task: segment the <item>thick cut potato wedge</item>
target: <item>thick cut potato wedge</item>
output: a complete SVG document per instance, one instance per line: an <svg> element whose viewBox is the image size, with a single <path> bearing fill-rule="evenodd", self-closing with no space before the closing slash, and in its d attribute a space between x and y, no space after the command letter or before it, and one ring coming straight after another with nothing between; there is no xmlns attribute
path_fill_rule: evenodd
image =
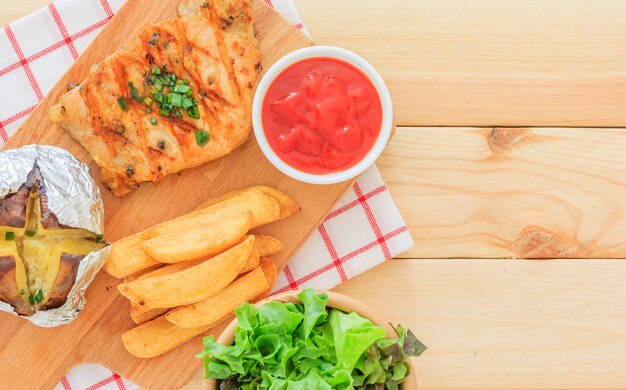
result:
<svg viewBox="0 0 626 390"><path fill-rule="evenodd" d="M260 261L260 267L264 274L266 279L269 286L267 289L252 299L252 302L256 302L266 298L271 291L275 284L278 276L278 271L274 263L268 258L262 257Z"/></svg>
<svg viewBox="0 0 626 390"><path fill-rule="evenodd" d="M246 263L240 272L240 274L246 273L251 271L259 267L260 259L260 257L256 248L254 245L249 256L246 262ZM256 235L255 237L255 243L256 241Z"/></svg>
<svg viewBox="0 0 626 390"><path fill-rule="evenodd" d="M168 312L170 309L166 308L162 308L150 309L144 312L138 312L135 308L140 305L137 305L131 302L131 306L130 315L132 320L138 325L147 322Z"/></svg>
<svg viewBox="0 0 626 390"><path fill-rule="evenodd" d="M123 343L126 349L133 355L140 358L150 358L158 356L184 343L207 330L207 327L195 328L181 328L174 325L168 321L163 315L153 320L142 324L134 328L123 333L122 338Z"/></svg>
<svg viewBox="0 0 626 390"><path fill-rule="evenodd" d="M271 187L265 186L255 186L247 188L231 191L214 198L208 200L196 209L201 210L230 199L247 193L261 192L271 197L278 202L280 209L279 219L284 219L294 214L300 210L300 206L291 198L282 192Z"/></svg>
<svg viewBox="0 0 626 390"><path fill-rule="evenodd" d="M138 324L145 322L165 313L170 309L168 308L154 308L144 305L143 306L131 301L131 318ZM149 272L134 274L136 277L129 277L125 278L125 283L145 277L149 274L152 276L168 274L172 274L183 269L183 267L175 267L170 266L166 267L162 267L161 271L157 272ZM239 273L242 274L258 268L260 264L260 258L254 245L244 267ZM189 262L185 263L179 263L182 264L189 264ZM185 270L189 266L184 266ZM196 261L195 264L200 263Z"/></svg>
<svg viewBox="0 0 626 390"><path fill-rule="evenodd" d="M262 270L271 289L275 285L278 274L278 270L277 270L276 266L272 260L266 257L262 257L260 260L260 266Z"/></svg>
<svg viewBox="0 0 626 390"><path fill-rule="evenodd" d="M191 229L208 220L223 218L237 217L248 212L252 212L253 218L251 229L258 226L278 220L280 217L280 206L275 199L259 191L254 191L230 198L223 201L182 216L169 221L164 222L149 229L144 232L143 238L146 239L181 231Z"/></svg>
<svg viewBox="0 0 626 390"><path fill-rule="evenodd" d="M160 263L158 264L140 271L124 277L123 279L125 284L126 283L135 280L151 272L164 266L164 264Z"/></svg>
<svg viewBox="0 0 626 390"><path fill-rule="evenodd" d="M205 299L221 290L233 281L244 267L254 245L254 237L250 236L234 247L210 259L199 262L180 263L160 268L134 281L118 285L118 289L123 296L140 305L155 308L166 308L175 307L192 303ZM175 272L171 272L172 268Z"/></svg>
<svg viewBox="0 0 626 390"><path fill-rule="evenodd" d="M235 217L227 218L211 219L190 229L178 231L165 235L158 236L142 242L142 247L147 254L163 263L176 263L208 258L221 252L241 241L252 225L253 215L250 211Z"/></svg>
<svg viewBox="0 0 626 390"><path fill-rule="evenodd" d="M188 305L172 309L165 315L167 320L180 327L191 328L206 326L212 327L218 325L224 318L228 318L239 305L252 299L269 288L268 283L262 269L260 267L242 276L214 295L204 300Z"/></svg>
<svg viewBox="0 0 626 390"><path fill-rule="evenodd" d="M141 239L143 232L120 240L112 244L110 254L104 266L104 270L112 276L120 279L132 274L136 273L151 267L161 264L161 263L147 255L142 248Z"/></svg>
<svg viewBox="0 0 626 390"><path fill-rule="evenodd" d="M129 277L125 278L125 283L128 283L144 279L148 277L155 278L162 278L166 276L171 275L187 270L200 264L207 260L197 260L195 261L185 262L159 267L148 272L141 272L134 275L139 275L133 278ZM170 308L156 308L146 305L141 305L131 300L131 310L138 315L143 315L155 310L160 310L164 309L167 310ZM127 282L126 279L130 279Z"/></svg>
<svg viewBox="0 0 626 390"><path fill-rule="evenodd" d="M194 212L157 225L141 233L123 239L113 244L110 256L104 267L105 271L116 278L122 278L160 263L141 249L141 241L168 234L192 229L208 219L232 217L250 210L254 215L254 220L251 227L252 228L284 218L298 211L300 207L290 198L281 192L265 186L258 186L242 190L237 190L213 199L204 204L201 208ZM262 254L263 255L270 255L274 253Z"/></svg>
<svg viewBox="0 0 626 390"><path fill-rule="evenodd" d="M271 256L276 254L280 252L284 248L284 244L278 239L270 236L264 235L255 235L255 246L260 257L261 256Z"/></svg>
<svg viewBox="0 0 626 390"><path fill-rule="evenodd" d="M168 310L168 308L153 308L149 306L145 305L140 305L137 303L130 301L131 305L131 313L135 313L137 315L143 315L148 313L154 310Z"/></svg>

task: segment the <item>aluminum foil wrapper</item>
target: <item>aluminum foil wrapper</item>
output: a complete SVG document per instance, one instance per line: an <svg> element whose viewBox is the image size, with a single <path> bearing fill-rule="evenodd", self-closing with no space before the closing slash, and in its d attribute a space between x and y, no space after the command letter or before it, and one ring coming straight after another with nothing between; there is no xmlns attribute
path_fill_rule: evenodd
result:
<svg viewBox="0 0 626 390"><path fill-rule="evenodd" d="M75 228L82 228L97 234L102 234L104 225L104 209L99 189L91 177L88 166L80 162L65 150L57 147L40 145L30 145L20 148L0 152L0 199L16 191L26 182L29 174L37 164L39 168L48 201L48 208L54 213L61 224ZM85 293L87 288L104 264L110 251L110 245L100 250L88 254L80 263L75 283L68 296L66 303L59 308L37 312L31 316L21 316L35 325L43 327L56 327L73 321L82 310L86 302ZM18 315L10 304L0 301L0 310Z"/></svg>

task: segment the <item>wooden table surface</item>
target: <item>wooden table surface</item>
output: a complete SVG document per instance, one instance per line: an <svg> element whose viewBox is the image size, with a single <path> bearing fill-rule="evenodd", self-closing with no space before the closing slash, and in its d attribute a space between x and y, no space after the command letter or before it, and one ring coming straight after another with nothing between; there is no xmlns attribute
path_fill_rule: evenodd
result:
<svg viewBox="0 0 626 390"><path fill-rule="evenodd" d="M400 128L378 164L417 243L408 253L336 288L376 308L392 321L408 325L430 349L416 361L420 389L519 389L542 388L595 389L626 388L626 261L613 259L626 257L626 38L626 2L619 0L444 0L347 1L343 0L295 0L307 26L318 43L342 46L360 53L379 69L391 89ZM47 0L0 1L1 25L44 6ZM549 260L526 260L522 258L553 258Z"/></svg>

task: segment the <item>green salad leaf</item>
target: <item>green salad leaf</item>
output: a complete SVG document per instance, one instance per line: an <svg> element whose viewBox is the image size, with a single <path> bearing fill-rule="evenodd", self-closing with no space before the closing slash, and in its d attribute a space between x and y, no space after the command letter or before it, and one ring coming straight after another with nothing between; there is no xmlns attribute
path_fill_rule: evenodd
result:
<svg viewBox="0 0 626 390"><path fill-rule="evenodd" d="M298 297L302 303L269 302L258 309L247 302L235 310L238 321L234 343L230 346L224 346L216 342L213 336L203 338L204 350L196 356L204 359L205 377L220 380L220 390L264 390L397 389L409 373L409 367L405 360L410 356L419 356L427 349L409 330L401 326L395 328L398 338L388 340L385 330L355 313L348 313L327 307L329 297L325 294L317 294L312 288L301 292Z"/></svg>

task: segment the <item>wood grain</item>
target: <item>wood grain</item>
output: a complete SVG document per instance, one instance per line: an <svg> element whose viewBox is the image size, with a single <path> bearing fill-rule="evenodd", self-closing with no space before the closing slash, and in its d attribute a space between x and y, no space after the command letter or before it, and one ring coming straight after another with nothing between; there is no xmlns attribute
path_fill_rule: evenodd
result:
<svg viewBox="0 0 626 390"><path fill-rule="evenodd" d="M389 84L394 100L398 124L405 126L539 126L625 127L626 123L623 108L626 104L626 25L622 22L626 16L626 3L618 0L569 0L508 0L446 0L395 0L392 6L380 0L363 0L359 2L328 0L294 0L308 28L318 43L342 46L358 52L375 65ZM49 0L23 0L18 7L14 1L0 2L0 20L7 22L45 5Z"/></svg>
<svg viewBox="0 0 626 390"><path fill-rule="evenodd" d="M416 246L401 256L423 258L486 257L551 258L626 257L626 218L623 213L626 208L626 129L569 129L539 128L523 129L501 128L400 128L378 163L383 175L416 241Z"/></svg>
<svg viewBox="0 0 626 390"><path fill-rule="evenodd" d="M88 305L78 319L69 325L53 329L36 328L20 318L8 315L0 316L0 328L12 331L0 333L0 365L3 376L12 378L14 387L26 389L52 388L74 364L86 362L102 364L134 382L149 388L177 388L188 381L199 368L201 363L193 356L202 348L198 338L173 351L158 358L146 360L134 358L122 346L120 335L133 326L128 313L130 305L116 292L117 281L101 272L91 286L87 294ZM351 183L328 186L307 185L290 179L276 170L262 154L253 138L242 147L219 161L173 175L158 184L147 184L124 198L115 198L106 190L101 188L105 209L105 239L112 241L142 230L157 223L190 211L204 200L230 190L257 184L273 186L293 196L304 210L296 216L260 229L263 233L277 237L285 243L285 249L273 259L279 267L283 266ZM153 2L146 0L128 0L125 5L5 146L11 148L31 143L48 144L64 147L90 165L97 180L98 170L85 151L59 127L49 125L47 113L50 107L65 90L68 82L82 80L91 66L122 45L144 25L175 15L177 0ZM288 52L313 44L262 1L255 0L255 24L260 42L263 68L268 67ZM26 367L37 370L35 374L27 372Z"/></svg>
<svg viewBox="0 0 626 390"><path fill-rule="evenodd" d="M294 0L304 21L317 43L341 46L358 52L378 68L389 85L394 101L398 125L427 126L547 126L625 127L626 123L623 109L626 105L626 23L626 2L611 0L590 1L586 0L472 0L397 0L392 3L378 0L347 1L325 0Z"/></svg>
<svg viewBox="0 0 626 390"><path fill-rule="evenodd" d="M391 87L398 123L413 126L487 126L491 128L401 128L378 164L418 244L406 257L519 257L513 244L527 227L540 227L539 233L526 229L530 252L584 253L588 256L624 257L625 247L620 235L624 230L624 130L592 128L626 126L624 113L626 5L623 1L491 0L397 0L392 4L380 1L294 0L317 43L343 46L361 53L379 69ZM585 260L516 261L484 260L403 260L389 262L336 288L388 315L388 319L409 325L430 348L417 362L420 389L625 389L626 311L623 283L625 261ZM48 0L0 1L0 25L46 5ZM0 367L37 377L41 367L50 366L61 376L63 368L57 362L68 354L57 351L54 359L38 360L39 366L25 366L16 358ZM60 337L77 337L113 356L120 353L120 344L101 346L98 336L109 337L107 320L91 336L65 331ZM590 129L527 129L492 133L492 126L586 126ZM27 331L9 323L0 339L19 338L24 345L30 345ZM120 303L112 301L86 307L96 318ZM118 282L101 277L89 294L99 294ZM53 351L44 345L25 349L18 357ZM175 178L171 183L172 199L184 199L186 189L177 190ZM172 369L159 360L155 368L172 374ZM162 204L166 216L176 213ZM131 326L120 313L121 326ZM210 178L200 181L210 190Z"/></svg>
<svg viewBox="0 0 626 390"><path fill-rule="evenodd" d="M46 6L49 2L49 0L21 0L17 1L4 1L0 2L0 26L5 25L36 11L41 8Z"/></svg>
<svg viewBox="0 0 626 390"><path fill-rule="evenodd" d="M582 262L574 260L536 261L458 260L450 261L415 260L385 263L377 274L368 273L335 289L358 299L362 299L394 321L407 324L430 349L416 361L419 389L528 389L532 388L585 389L622 389L626 387L626 304L626 293L623 287L623 276L626 271L626 262L601 260ZM388 294L371 294L373 285Z"/></svg>

